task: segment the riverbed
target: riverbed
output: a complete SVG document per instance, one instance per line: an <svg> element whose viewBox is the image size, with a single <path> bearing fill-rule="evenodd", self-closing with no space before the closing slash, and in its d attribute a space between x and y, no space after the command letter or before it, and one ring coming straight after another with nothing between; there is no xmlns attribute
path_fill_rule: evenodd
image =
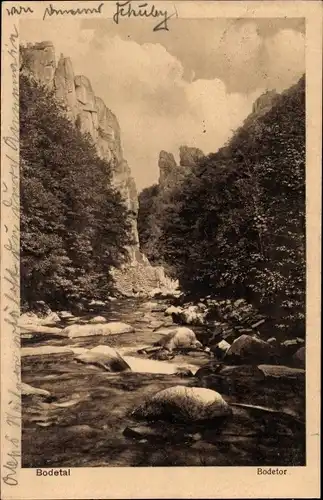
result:
<svg viewBox="0 0 323 500"><path fill-rule="evenodd" d="M62 353L50 355L28 356L22 358L22 381L32 386L49 391L52 399L46 400L32 396L23 398L23 434L22 467L188 466L264 466L305 465L305 427L294 415L303 411L304 395L295 382L277 385L252 378L246 380L246 387L236 384L236 390L214 387L213 383L193 377L183 377L176 374L179 368L190 370L191 375L210 361L209 353L192 351L165 361L150 360L143 354L138 353L143 346L150 346L162 336L154 327L159 324L169 326L171 321L163 312L168 303L159 300L155 306L142 299L121 299L82 314L81 319L83 323L98 315L102 316L108 321L120 321L133 326L135 331L130 333L97 337L39 339L35 336L23 339L23 347L51 346L81 348L90 348L100 345L113 346L129 364L132 372L110 373L94 366L78 363L73 356ZM242 407L233 407L233 416L206 424L176 424L169 422L157 422L151 424L135 421L131 413L146 397L168 387L177 385L208 386L219 391L228 403L243 403L288 410L283 414ZM195 333L202 335L200 327Z"/></svg>

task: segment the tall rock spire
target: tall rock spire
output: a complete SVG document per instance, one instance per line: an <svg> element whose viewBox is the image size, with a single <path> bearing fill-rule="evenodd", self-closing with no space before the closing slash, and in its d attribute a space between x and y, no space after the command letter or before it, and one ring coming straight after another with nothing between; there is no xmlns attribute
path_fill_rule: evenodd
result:
<svg viewBox="0 0 323 500"><path fill-rule="evenodd" d="M90 135L100 157L108 161L112 167L112 181L121 194L127 207L132 213L132 234L135 244L128 251L133 262L139 257L139 241L137 227L138 197L135 182L131 175L131 171L123 155L120 128L117 118L106 105L103 100L95 95L89 79L84 75L75 76L71 59L61 54L56 66L54 45L50 42L41 42L33 45L29 44L25 47L21 46L21 63L23 71L55 91L57 97L66 107L67 116L79 126L81 131Z"/></svg>

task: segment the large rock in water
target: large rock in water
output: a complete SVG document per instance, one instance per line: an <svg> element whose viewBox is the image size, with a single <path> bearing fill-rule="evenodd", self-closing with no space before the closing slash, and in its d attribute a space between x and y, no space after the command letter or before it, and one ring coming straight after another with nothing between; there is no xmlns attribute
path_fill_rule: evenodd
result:
<svg viewBox="0 0 323 500"><path fill-rule="evenodd" d="M132 326L124 323L118 322L109 322L111 323L96 324L78 325L74 325L66 327L63 331L70 338L82 337L87 336L96 336L101 335L101 336L118 334L129 333L136 331Z"/></svg>
<svg viewBox="0 0 323 500"><path fill-rule="evenodd" d="M225 361L236 363L248 363L252 364L269 363L274 359L275 355L275 349L271 345L264 341L255 337L244 334L237 338L232 344L227 353L225 357Z"/></svg>
<svg viewBox="0 0 323 500"><path fill-rule="evenodd" d="M86 364L93 365L102 368L106 371L111 372L117 372L130 371L131 369L129 365L125 361L116 350L108 346L97 346L96 348L83 352L75 356L76 361Z"/></svg>
<svg viewBox="0 0 323 500"><path fill-rule="evenodd" d="M206 307L202 303L201 306L197 306L191 305L184 309L177 311L173 311L172 316L174 322L182 324L195 325L205 325Z"/></svg>
<svg viewBox="0 0 323 500"><path fill-rule="evenodd" d="M231 408L225 401L220 394L213 390L196 387L174 386L161 391L150 397L131 414L135 417L149 420L162 419L189 422L193 422L213 419L214 418L227 416L231 414Z"/></svg>
<svg viewBox="0 0 323 500"><path fill-rule="evenodd" d="M51 312L47 315L43 317L41 317L37 315L33 312L26 312L28 313L23 313L20 317L18 321L19 326L23 327L28 326L54 326L58 323L60 322L60 317L55 312Z"/></svg>
<svg viewBox="0 0 323 500"><path fill-rule="evenodd" d="M154 344L162 347L167 350L171 351L175 349L188 349L190 348L195 349L199 349L203 348L202 344L197 340L194 332L190 329L186 327L177 327L170 331L167 335L163 335L163 337Z"/></svg>
<svg viewBox="0 0 323 500"><path fill-rule="evenodd" d="M107 320L102 316L97 316L90 319L89 323L94 324L106 323Z"/></svg>

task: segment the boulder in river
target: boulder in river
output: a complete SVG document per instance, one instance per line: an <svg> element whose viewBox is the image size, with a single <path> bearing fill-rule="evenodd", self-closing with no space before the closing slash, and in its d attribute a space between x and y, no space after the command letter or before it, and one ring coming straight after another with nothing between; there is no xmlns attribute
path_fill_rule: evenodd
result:
<svg viewBox="0 0 323 500"><path fill-rule="evenodd" d="M102 316L96 316L92 318L91 319L89 322L91 324L95 324L106 323L107 320Z"/></svg>
<svg viewBox="0 0 323 500"><path fill-rule="evenodd" d="M217 357L221 359L223 358L230 348L232 346L225 340L221 340L219 343L212 347L212 351L216 356Z"/></svg>
<svg viewBox="0 0 323 500"><path fill-rule="evenodd" d="M248 363L254 364L265 363L269 363L274 359L276 352L273 346L262 340L256 337L244 334L234 340L234 341L229 349L226 354L225 360L229 362Z"/></svg>
<svg viewBox="0 0 323 500"><path fill-rule="evenodd" d="M20 328L21 334L31 334L31 338L35 337L39 338L44 337L44 339L47 339L52 337L55 338L67 337L66 333L64 333L63 329L56 327L52 327L40 325L36 325L28 324L30 325L21 326Z"/></svg>
<svg viewBox="0 0 323 500"><path fill-rule="evenodd" d="M203 347L201 343L197 340L194 331L186 327L175 327L175 328L158 340L155 344L164 348L170 351L177 349L202 349Z"/></svg>
<svg viewBox="0 0 323 500"><path fill-rule="evenodd" d="M116 372L130 371L131 369L129 365L125 361L116 350L108 346L97 346L96 348L83 352L75 356L75 360L82 363L96 366L102 368L106 371L115 373Z"/></svg>
<svg viewBox="0 0 323 500"><path fill-rule="evenodd" d="M133 411L132 415L137 418L151 420L160 419L190 422L202 421L230 415L232 411L230 407L218 392L208 389L196 387L174 386L158 392L149 398L141 405Z"/></svg>
<svg viewBox="0 0 323 500"><path fill-rule="evenodd" d="M110 323L98 324L76 325L68 326L62 331L65 332L69 338L74 338L88 336L95 336L102 335L100 336L119 334L127 333L131 333L135 331L132 326L125 323L117 322L108 322Z"/></svg>
<svg viewBox="0 0 323 500"><path fill-rule="evenodd" d="M165 315L168 316L172 316L174 314L179 314L184 310L180 307L178 306L169 306L165 311Z"/></svg>
<svg viewBox="0 0 323 500"><path fill-rule="evenodd" d="M62 320L70 320L75 318L73 314L71 312L67 311L61 311L60 310L59 315Z"/></svg>
<svg viewBox="0 0 323 500"><path fill-rule="evenodd" d="M45 316L40 316L32 312L23 313L19 318L18 325L22 327L45 326L54 326L60 322L60 318L57 313L51 311Z"/></svg>
<svg viewBox="0 0 323 500"><path fill-rule="evenodd" d="M89 302L89 306L102 307L106 306L106 302L99 300L93 300Z"/></svg>
<svg viewBox="0 0 323 500"><path fill-rule="evenodd" d="M205 306L202 308L198 306L191 305L184 309L179 312L173 312L172 315L174 322L182 324L201 325L205 325L205 318L207 311Z"/></svg>

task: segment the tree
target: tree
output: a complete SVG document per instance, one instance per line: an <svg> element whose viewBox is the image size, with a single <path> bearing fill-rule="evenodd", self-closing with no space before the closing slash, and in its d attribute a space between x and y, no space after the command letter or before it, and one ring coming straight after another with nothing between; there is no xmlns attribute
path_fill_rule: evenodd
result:
<svg viewBox="0 0 323 500"><path fill-rule="evenodd" d="M201 160L191 171L179 188L173 190L172 203L168 203L161 212L159 246L162 250L162 259L175 269L183 289L198 296L211 293L232 297L245 297L276 318L281 327L300 334L304 331L305 285L305 81L303 77L297 84L280 95L275 95L271 106L267 106L265 110L258 109L251 114L225 147Z"/></svg>
<svg viewBox="0 0 323 500"><path fill-rule="evenodd" d="M35 301L42 299L55 306L66 306L70 302L85 297L98 297L108 293L112 285L111 268L120 266L127 258L126 246L131 244L129 215L119 193L111 186L111 166L98 156L94 145L88 136L84 136L66 116L64 108L56 101L53 92L22 74L20 78L20 136L21 182L21 298L30 305Z"/></svg>

